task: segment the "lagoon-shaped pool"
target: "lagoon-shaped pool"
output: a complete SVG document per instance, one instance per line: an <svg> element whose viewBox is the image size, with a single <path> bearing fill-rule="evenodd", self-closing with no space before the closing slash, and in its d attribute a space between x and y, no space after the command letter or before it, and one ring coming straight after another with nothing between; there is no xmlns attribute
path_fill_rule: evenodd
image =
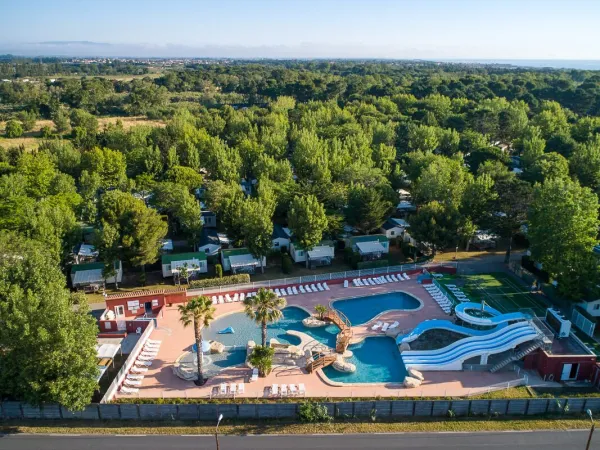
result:
<svg viewBox="0 0 600 450"><path fill-rule="evenodd" d="M421 308L421 301L415 297L407 293L401 292L392 292L388 293L371 295L338 300L333 302L333 307L343 313L349 320L352 326L360 325L368 322L382 313L391 310L415 310Z"/></svg>

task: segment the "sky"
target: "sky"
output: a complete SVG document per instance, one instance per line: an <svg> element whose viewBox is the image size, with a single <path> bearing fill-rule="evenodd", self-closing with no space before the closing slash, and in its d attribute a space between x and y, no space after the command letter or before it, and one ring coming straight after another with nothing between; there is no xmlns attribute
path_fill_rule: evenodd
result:
<svg viewBox="0 0 600 450"><path fill-rule="evenodd" d="M90 56L292 58L491 59L551 59L600 60L600 0L259 0L43 0L0 0L0 52L23 55Z"/></svg>

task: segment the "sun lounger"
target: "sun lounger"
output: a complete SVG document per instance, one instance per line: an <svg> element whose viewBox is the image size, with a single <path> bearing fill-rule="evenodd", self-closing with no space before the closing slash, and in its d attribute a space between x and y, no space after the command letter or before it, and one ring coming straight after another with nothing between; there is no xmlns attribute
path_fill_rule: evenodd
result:
<svg viewBox="0 0 600 450"><path fill-rule="evenodd" d="M302 294L305 294L306 292L306 291L302 285L299 285L299 289Z"/></svg>
<svg viewBox="0 0 600 450"><path fill-rule="evenodd" d="M389 329L390 324L388 323L384 323L382 329L383 332L387 331L388 327Z"/></svg>
<svg viewBox="0 0 600 450"><path fill-rule="evenodd" d="M286 384L282 384L281 387L280 392L281 396L286 396L288 393L288 389Z"/></svg>
<svg viewBox="0 0 600 450"><path fill-rule="evenodd" d="M148 367L152 365L152 363L153 359L145 360L138 360L140 359L136 360L134 364L137 366L142 367Z"/></svg>
<svg viewBox="0 0 600 450"><path fill-rule="evenodd" d="M369 284L373 286L377 284L372 278L368 278L367 280Z"/></svg>
<svg viewBox="0 0 600 450"><path fill-rule="evenodd" d="M245 392L245 385L244 383L240 383L238 384L237 393L240 394L244 394Z"/></svg>
<svg viewBox="0 0 600 450"><path fill-rule="evenodd" d="M236 292L233 298L233 302L238 302L239 300L239 294L237 293Z"/></svg>
<svg viewBox="0 0 600 450"><path fill-rule="evenodd" d="M154 351L150 352L142 351L138 357L143 357L156 358L156 357L158 354L158 352Z"/></svg>
<svg viewBox="0 0 600 450"><path fill-rule="evenodd" d="M225 303L224 302L224 297L221 295L219 295L218 299L218 303L221 304Z"/></svg>
<svg viewBox="0 0 600 450"><path fill-rule="evenodd" d="M294 286L293 285L292 290L294 295L298 295L299 294L297 288Z"/></svg>
<svg viewBox="0 0 600 450"><path fill-rule="evenodd" d="M288 295L294 295L292 288L293 287L288 287L287 290Z"/></svg>
<svg viewBox="0 0 600 450"><path fill-rule="evenodd" d="M405 280L410 280L410 277L405 273L403 273L402 276L403 276Z"/></svg>
<svg viewBox="0 0 600 450"><path fill-rule="evenodd" d="M394 322L389 326L388 330L394 329L398 327L400 322L396 321Z"/></svg>
<svg viewBox="0 0 600 450"><path fill-rule="evenodd" d="M226 293L225 298L226 303L231 303L232 301L232 300L229 294L227 294Z"/></svg>
<svg viewBox="0 0 600 450"><path fill-rule="evenodd" d="M352 282L355 287L358 287L359 286L358 283L357 279L353 279ZM348 280L345 280L345 284L347 281Z"/></svg>
<svg viewBox="0 0 600 450"><path fill-rule="evenodd" d="M237 384L235 383L231 383L229 387L229 394L235 395L237 392Z"/></svg>
<svg viewBox="0 0 600 450"><path fill-rule="evenodd" d="M244 302L246 297L246 294L245 293L241 293L240 296L240 302Z"/></svg>
<svg viewBox="0 0 600 450"><path fill-rule="evenodd" d="M313 292L309 285L305 285L305 288L308 293L312 293Z"/></svg>
<svg viewBox="0 0 600 450"><path fill-rule="evenodd" d="M254 368L252 372L252 374L250 380L251 382L256 381L257 381L259 376L259 372L257 368Z"/></svg>
<svg viewBox="0 0 600 450"><path fill-rule="evenodd" d="M142 367L132 366L130 370L130 373L139 374L144 373L148 371L148 368Z"/></svg>
<svg viewBox="0 0 600 450"><path fill-rule="evenodd" d="M276 288L275 287L274 292L278 298L279 297L281 296L280 292L278 288Z"/></svg>
<svg viewBox="0 0 600 450"><path fill-rule="evenodd" d="M317 292L318 291L315 285L316 284L311 284L311 288L313 292Z"/></svg>
<svg viewBox="0 0 600 450"><path fill-rule="evenodd" d="M219 394L223 395L227 394L227 387L226 383L221 383L220 386L219 390Z"/></svg>
<svg viewBox="0 0 600 450"><path fill-rule="evenodd" d="M162 344L158 344L147 341L144 345L146 347L144 348L149 348L156 349L160 348L160 345Z"/></svg>
<svg viewBox="0 0 600 450"><path fill-rule="evenodd" d="M383 284L382 280L378 277L377 277L375 278L374 279L375 283L379 285Z"/></svg>
<svg viewBox="0 0 600 450"><path fill-rule="evenodd" d="M317 287L319 291L324 291L324 289L320 283L317 283Z"/></svg>
<svg viewBox="0 0 600 450"><path fill-rule="evenodd" d="M290 395L296 395L297 393L297 389L295 385L290 383L289 388Z"/></svg>
<svg viewBox="0 0 600 450"><path fill-rule="evenodd" d="M306 389L304 384L300 382L298 388L299 394L304 395L306 394Z"/></svg>
<svg viewBox="0 0 600 450"><path fill-rule="evenodd" d="M348 288L348 280L344 280L343 284L344 288Z"/></svg>
<svg viewBox="0 0 600 450"><path fill-rule="evenodd" d="M393 280L391 281L397 282L399 281L395 274L391 274L393 275L390 275L390 278Z"/></svg>
<svg viewBox="0 0 600 450"><path fill-rule="evenodd" d="M212 296L212 304L214 305L218 303L218 300L216 296Z"/></svg>
<svg viewBox="0 0 600 450"><path fill-rule="evenodd" d="M139 392L139 389L137 388L133 388L125 386L122 386L119 392L125 394L132 395L130 394L135 394Z"/></svg>
<svg viewBox="0 0 600 450"><path fill-rule="evenodd" d="M142 380L133 380L125 379L124 384L128 386L136 387L141 386L142 382Z"/></svg>
<svg viewBox="0 0 600 450"><path fill-rule="evenodd" d="M357 287L359 287L363 286L362 282L361 282L360 278L358 278L353 280L353 284Z"/></svg>
<svg viewBox="0 0 600 450"><path fill-rule="evenodd" d="M386 275L385 278L386 276L387 281L391 283L392 281L393 283L393 280L390 275Z"/></svg>
<svg viewBox="0 0 600 450"><path fill-rule="evenodd" d="M326 282L322 282L324 283L322 284L324 289L327 291L331 290L330 289Z"/></svg>
<svg viewBox="0 0 600 450"><path fill-rule="evenodd" d="M146 343L149 344L155 344L159 345L163 342L160 340L147 339Z"/></svg>
<svg viewBox="0 0 600 450"><path fill-rule="evenodd" d="M129 380L142 380L144 379L144 375L136 374L128 374L126 378Z"/></svg>
<svg viewBox="0 0 600 450"><path fill-rule="evenodd" d="M379 321L371 327L372 330L376 330L380 328L383 324L383 322Z"/></svg>
<svg viewBox="0 0 600 450"><path fill-rule="evenodd" d="M155 357L153 355L152 357L141 355L136 359L139 361L153 361Z"/></svg>
<svg viewBox="0 0 600 450"><path fill-rule="evenodd" d="M279 395L279 385L277 384L272 384L271 389L271 395Z"/></svg>

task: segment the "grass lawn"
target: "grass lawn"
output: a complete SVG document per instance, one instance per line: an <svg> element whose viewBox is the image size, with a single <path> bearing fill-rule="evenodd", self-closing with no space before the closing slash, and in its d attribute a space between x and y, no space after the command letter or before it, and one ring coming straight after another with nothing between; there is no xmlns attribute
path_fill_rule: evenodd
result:
<svg viewBox="0 0 600 450"><path fill-rule="evenodd" d="M484 419L480 418L460 418L450 419L436 418L397 420L393 422L380 420L376 422L354 420L338 421L330 423L308 424L296 423L279 420L269 420L234 422L224 419L218 431L224 435L267 434L309 434L386 433L411 432L470 432L493 431L556 430L589 429L589 419L585 416L574 415L568 418L556 417L538 417L514 416ZM186 422L172 421L132 423L131 421L38 421L6 422L0 427L0 432L5 433L84 434L165 434L172 435L199 434L210 435L214 433L214 424L209 422Z"/></svg>
<svg viewBox="0 0 600 450"><path fill-rule="evenodd" d="M454 284L458 284L466 295L473 301L479 302L483 300L488 304L503 313L516 312L524 308L532 309L537 316L545 316L547 305L540 299L529 293L526 287L522 285L516 280L506 273L499 272L499 273L468 275L458 277L446 276L438 281L441 285ZM464 282L464 286L459 282Z"/></svg>

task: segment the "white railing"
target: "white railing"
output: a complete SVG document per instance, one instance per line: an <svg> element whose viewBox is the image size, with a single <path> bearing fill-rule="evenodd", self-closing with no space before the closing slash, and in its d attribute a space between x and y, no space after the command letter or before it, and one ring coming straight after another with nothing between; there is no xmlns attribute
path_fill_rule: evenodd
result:
<svg viewBox="0 0 600 450"><path fill-rule="evenodd" d="M118 390L134 363L137 357L141 352L144 345L152 332L155 328L154 321L149 321L148 325L133 348L129 355L101 400L100 403L105 403L110 402Z"/></svg>
<svg viewBox="0 0 600 450"><path fill-rule="evenodd" d="M345 279L408 271L428 267L456 267L456 262L430 262L422 264L407 264L370 269L353 270L341 272L324 273L320 274L297 277L283 278L246 283L204 288L196 288L188 289L188 295L202 295L226 293L234 291L255 290L262 288L272 288L280 286L320 282L325 281Z"/></svg>
<svg viewBox="0 0 600 450"><path fill-rule="evenodd" d="M474 396L483 395L493 392L512 388L527 385L528 383L528 378L525 373L522 378L505 382L495 384L487 386L484 390L478 390L475 392L470 392L466 394L466 397L470 397Z"/></svg>

